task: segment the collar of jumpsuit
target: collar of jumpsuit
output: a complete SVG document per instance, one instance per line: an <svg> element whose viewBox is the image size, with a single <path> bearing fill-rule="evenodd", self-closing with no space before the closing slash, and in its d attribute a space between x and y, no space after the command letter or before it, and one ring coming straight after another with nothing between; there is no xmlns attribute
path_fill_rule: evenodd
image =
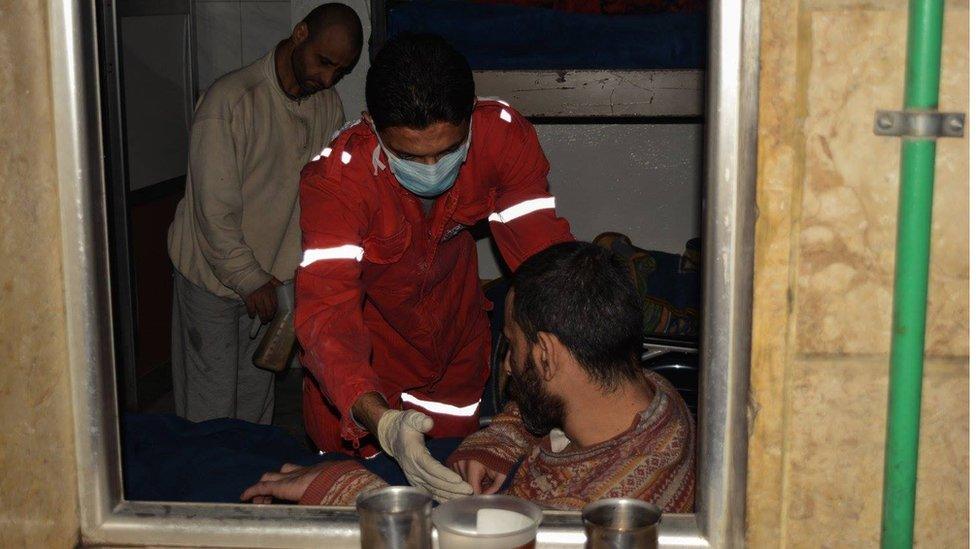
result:
<svg viewBox="0 0 976 549"><path fill-rule="evenodd" d="M479 100L471 119L467 153L452 187L436 198L432 211L426 215L417 196L406 190L388 168L389 159L369 124L360 120L344 129L303 171L301 209L304 253L296 279L296 331L305 351L304 363L317 383L305 387L306 428L321 450L349 451L365 433L347 413L357 398L367 391L379 391L393 407L417 409L435 417L433 436L463 436L477 429L480 401L487 378L491 336L486 311L492 308L481 290L475 242L466 229L486 219L506 266L514 270L524 259L554 243L572 240L567 221L556 215L554 198L548 193L548 165L532 126L505 102Z"/></svg>

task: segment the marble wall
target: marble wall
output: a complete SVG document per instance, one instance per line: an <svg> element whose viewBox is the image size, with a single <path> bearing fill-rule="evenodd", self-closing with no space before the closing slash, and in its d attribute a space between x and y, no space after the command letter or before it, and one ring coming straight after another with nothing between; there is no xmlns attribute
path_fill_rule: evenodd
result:
<svg viewBox="0 0 976 549"><path fill-rule="evenodd" d="M47 40L46 2L32 0L20 2L0 2L0 369L0 547L72 547L78 542L77 496L67 362L58 195Z"/></svg>
<svg viewBox="0 0 976 549"><path fill-rule="evenodd" d="M747 522L750 547L877 546L880 526L899 156L899 140L872 135L873 111L901 107L907 18L905 3L892 0L769 0L762 2L758 207ZM938 147L915 542L922 547L964 547L968 539L968 246L968 139L940 140ZM968 101L968 2L947 1L940 108L966 112Z"/></svg>

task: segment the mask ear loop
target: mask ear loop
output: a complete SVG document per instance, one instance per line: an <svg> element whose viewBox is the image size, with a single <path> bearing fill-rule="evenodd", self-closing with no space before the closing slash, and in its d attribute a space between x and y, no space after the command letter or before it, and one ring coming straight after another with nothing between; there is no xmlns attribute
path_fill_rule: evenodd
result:
<svg viewBox="0 0 976 549"><path fill-rule="evenodd" d="M467 145L467 150L466 148L464 159L463 157L462 162L466 162L467 157L470 152L472 143L473 129L473 115L469 120L469 127L468 134L466 139Z"/></svg>
<svg viewBox="0 0 976 549"><path fill-rule="evenodd" d="M373 175L377 176L379 170L385 170L386 166L380 159L381 145L378 143L373 152L372 157Z"/></svg>
<svg viewBox="0 0 976 549"><path fill-rule="evenodd" d="M386 149L384 148L378 131L373 123L369 124L377 139L377 146L373 149L372 158L373 175L377 176L379 170L385 170L386 166L380 159L380 154L381 148Z"/></svg>

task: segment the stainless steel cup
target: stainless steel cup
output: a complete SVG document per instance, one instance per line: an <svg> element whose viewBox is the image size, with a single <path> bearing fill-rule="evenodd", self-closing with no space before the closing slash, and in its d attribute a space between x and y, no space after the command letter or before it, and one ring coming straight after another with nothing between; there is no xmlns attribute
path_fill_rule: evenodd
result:
<svg viewBox="0 0 976 549"><path fill-rule="evenodd" d="M361 540L361 547L371 549L430 549L432 545L432 527L431 518L432 498L427 492L417 488L405 486L393 486L363 493L357 497L356 507L359 517Z"/></svg>
<svg viewBox="0 0 976 549"><path fill-rule="evenodd" d="M624 498L598 500L590 504L583 509L582 515L587 539L586 549L627 549L632 548L653 549L657 548L657 531L662 512L658 507L640 500Z"/></svg>

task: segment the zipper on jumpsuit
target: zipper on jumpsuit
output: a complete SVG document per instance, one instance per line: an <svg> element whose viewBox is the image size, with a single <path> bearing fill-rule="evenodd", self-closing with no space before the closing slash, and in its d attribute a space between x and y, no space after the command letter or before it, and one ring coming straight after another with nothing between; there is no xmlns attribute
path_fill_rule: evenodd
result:
<svg viewBox="0 0 976 549"><path fill-rule="evenodd" d="M421 288L421 302L426 298L430 289L430 280L428 275L430 271L443 234L443 229L448 218L452 215L457 203L456 189L452 188L447 194L443 208L438 208L439 204L435 202L431 211L431 219L429 224L424 215L424 224L427 242L424 261L421 266L424 276ZM423 211L418 199L414 198L415 203L422 213Z"/></svg>
<svg viewBox="0 0 976 549"><path fill-rule="evenodd" d="M421 214L426 235L425 256L421 268L422 280L420 296L418 300L418 306L422 307L428 319L429 326L439 326L427 312L426 302L431 290L430 274L432 270L433 262L440 244L444 226L456 207L458 201L456 186L449 191L443 202L435 202L432 207L429 223L418 198L410 195L416 208ZM422 389L428 393L433 393L436 385L445 373L447 365L440 356L436 356L437 370L435 374L427 378L428 385ZM435 334L431 332L430 337L433 343Z"/></svg>
<svg viewBox="0 0 976 549"><path fill-rule="evenodd" d="M397 188L401 195L411 201L421 220L422 225L426 234L425 245L425 254L423 262L420 266L421 288L417 306L423 308L429 326L438 326L429 314L425 303L431 289L430 273L443 231L444 226L456 208L458 202L456 185L450 189L443 202L435 201L431 210L430 221L424 211L419 198L402 187L390 170L386 175ZM432 357L437 366L435 374L426 378L427 385L421 389L429 394L434 392L435 386L444 375L447 365L439 355ZM380 170L387 170L387 166L380 160L381 149L378 143L374 150L372 159L374 171L374 175L378 175ZM434 332L428 334L431 349L437 349Z"/></svg>

